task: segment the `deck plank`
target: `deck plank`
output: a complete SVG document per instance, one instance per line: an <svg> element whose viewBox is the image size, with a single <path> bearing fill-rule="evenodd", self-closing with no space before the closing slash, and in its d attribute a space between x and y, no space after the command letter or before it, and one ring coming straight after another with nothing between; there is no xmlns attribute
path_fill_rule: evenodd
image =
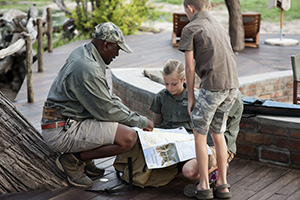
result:
<svg viewBox="0 0 300 200"><path fill-rule="evenodd" d="M265 187L261 187L259 191L252 196L249 200L266 199L272 199L271 196L275 194L278 194L278 191L284 186L290 183L294 178L299 176L299 171L295 170L296 171L276 167L278 173L274 173L275 170L273 170L272 174L270 174L267 176L262 178L261 182L264 182L266 179L270 181L268 184L264 184L267 186ZM255 187L257 187L257 184L255 184ZM299 190L299 186L298 184L298 188Z"/></svg>

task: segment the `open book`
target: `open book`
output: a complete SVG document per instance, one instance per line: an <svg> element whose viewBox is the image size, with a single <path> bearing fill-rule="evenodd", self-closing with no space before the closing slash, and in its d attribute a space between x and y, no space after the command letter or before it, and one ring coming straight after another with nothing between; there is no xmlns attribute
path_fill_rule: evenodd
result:
<svg viewBox="0 0 300 200"><path fill-rule="evenodd" d="M196 157L195 150L195 143L193 134L189 134L183 127L175 129L164 129L154 128L152 132L146 131L141 130L143 129L135 128L138 133L147 166L150 169L161 168L165 167L170 166L179 162L185 161ZM208 155L213 154L207 145Z"/></svg>

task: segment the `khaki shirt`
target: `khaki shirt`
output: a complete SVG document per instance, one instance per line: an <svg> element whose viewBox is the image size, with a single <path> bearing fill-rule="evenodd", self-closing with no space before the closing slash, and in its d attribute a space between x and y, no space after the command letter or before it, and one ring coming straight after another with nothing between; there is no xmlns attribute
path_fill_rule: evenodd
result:
<svg viewBox="0 0 300 200"><path fill-rule="evenodd" d="M227 89L238 88L239 85L235 59L235 56L232 49L229 36L221 25L211 15L208 11L199 11L194 17L183 29L178 50L185 51L191 50L194 52L195 66L195 71L202 81L199 87L212 91L218 91Z"/></svg>
<svg viewBox="0 0 300 200"><path fill-rule="evenodd" d="M92 43L87 43L75 49L70 55L51 86L47 99L47 107L55 107L59 109L61 115L80 121L86 119L95 119L100 121L113 122L117 122L131 126L136 126L142 128L146 128L148 124L148 120L146 117L142 116L135 112L131 111L122 103L120 99L109 91L109 87L106 78L106 71L107 66L102 59L100 55Z"/></svg>
<svg viewBox="0 0 300 200"><path fill-rule="evenodd" d="M187 107L188 93L186 88L181 95L177 97L174 97L168 90L164 89L155 95L151 105L150 110L157 114L160 114L162 118L162 121L159 127L162 128L176 128L181 127L183 126L186 130L191 132L193 128L192 123L190 117L188 113Z"/></svg>

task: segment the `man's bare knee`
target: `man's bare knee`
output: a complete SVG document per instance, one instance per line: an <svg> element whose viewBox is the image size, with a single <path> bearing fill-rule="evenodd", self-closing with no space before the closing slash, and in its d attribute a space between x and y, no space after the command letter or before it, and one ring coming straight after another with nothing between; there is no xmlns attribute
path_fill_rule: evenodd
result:
<svg viewBox="0 0 300 200"><path fill-rule="evenodd" d="M133 147L136 142L137 138L137 134L135 130L131 129L131 131L126 134L127 136L125 140L124 141L123 148L130 149Z"/></svg>
<svg viewBox="0 0 300 200"><path fill-rule="evenodd" d="M115 139L115 143L119 145L121 147L125 149L131 149L134 145L137 139L137 135L136 131L131 128L121 124L119 124L116 134Z"/></svg>

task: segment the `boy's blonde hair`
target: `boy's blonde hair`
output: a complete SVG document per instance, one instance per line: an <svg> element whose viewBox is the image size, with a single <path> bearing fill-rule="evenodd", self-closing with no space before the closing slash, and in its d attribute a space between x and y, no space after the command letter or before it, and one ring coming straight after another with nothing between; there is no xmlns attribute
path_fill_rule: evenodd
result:
<svg viewBox="0 0 300 200"><path fill-rule="evenodd" d="M190 5L193 5L197 11L206 10L208 10L209 9L211 4L210 1L211 0L184 0L183 3L184 7L187 8L189 4Z"/></svg>
<svg viewBox="0 0 300 200"><path fill-rule="evenodd" d="M163 76L168 75L174 72L175 70L178 73L180 81L181 80L185 78L185 76L184 65L180 62L181 61L169 59L166 63L163 69Z"/></svg>

